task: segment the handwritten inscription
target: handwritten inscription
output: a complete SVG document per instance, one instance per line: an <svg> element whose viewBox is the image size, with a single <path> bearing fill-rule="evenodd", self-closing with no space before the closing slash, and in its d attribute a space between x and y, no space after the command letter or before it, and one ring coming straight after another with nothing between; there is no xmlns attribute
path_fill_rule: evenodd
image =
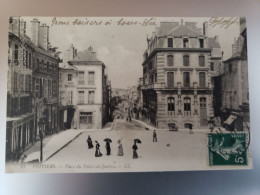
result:
<svg viewBox="0 0 260 195"><path fill-rule="evenodd" d="M239 18L233 17L228 18L222 17L214 17L210 18L209 22L209 26L215 27L218 26L218 27L227 29L228 28L232 25L238 25L239 23Z"/></svg>
<svg viewBox="0 0 260 195"><path fill-rule="evenodd" d="M76 26L97 26L104 25L106 26L114 24L118 26L134 26L138 25L146 27L147 26L156 26L156 18L146 18L142 21L131 19L126 18L122 18L118 20L113 21L112 19L105 20L99 19L78 18L77 18L72 21L69 21L71 20L65 18L61 18L53 17L52 21L51 22L51 26L67 26L71 25Z"/></svg>

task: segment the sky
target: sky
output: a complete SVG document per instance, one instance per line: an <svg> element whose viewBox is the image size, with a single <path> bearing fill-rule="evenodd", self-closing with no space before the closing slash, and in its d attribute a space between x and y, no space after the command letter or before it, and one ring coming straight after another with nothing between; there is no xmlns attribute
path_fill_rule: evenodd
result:
<svg viewBox="0 0 260 195"><path fill-rule="evenodd" d="M211 24L212 18L168 18L162 17L158 18L154 17L112 17L103 18L99 17L20 17L26 21L27 35L31 37L31 21L36 18L42 23L46 23L47 26L50 26L49 31L49 40L52 46L58 47L58 50L64 53L70 46L72 43L78 51L85 51L90 45L97 53L97 58L102 61L106 66L106 71L110 80L111 80L112 88L126 88L137 84L138 78L142 77L142 70L143 54L147 46L147 36L150 36L160 24L160 21L170 21L181 22L181 19L185 22L197 22L197 27L202 29L202 24L207 21L209 24L209 37L218 36L221 48L224 52L224 60L228 58L232 55L232 46L234 39L238 37L240 32L239 22L231 24L228 28L222 27L218 23L215 27L212 22ZM127 25L122 22L129 22ZM236 18L232 18L233 22ZM144 21L148 22L145 25ZM62 59L62 54L60 56Z"/></svg>

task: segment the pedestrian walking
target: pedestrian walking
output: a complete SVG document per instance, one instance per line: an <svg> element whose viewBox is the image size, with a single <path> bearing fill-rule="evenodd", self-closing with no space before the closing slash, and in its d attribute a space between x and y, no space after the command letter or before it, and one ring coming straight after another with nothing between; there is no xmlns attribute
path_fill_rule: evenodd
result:
<svg viewBox="0 0 260 195"><path fill-rule="evenodd" d="M153 142L157 142L157 137L156 130L154 130L153 135Z"/></svg>
<svg viewBox="0 0 260 195"><path fill-rule="evenodd" d="M108 141L106 141L106 144L105 148L106 146L107 155L110 155L111 151L110 142Z"/></svg>
<svg viewBox="0 0 260 195"><path fill-rule="evenodd" d="M135 141L134 144L132 148L133 150L133 159L137 159L138 157L137 150L138 148Z"/></svg>
<svg viewBox="0 0 260 195"><path fill-rule="evenodd" d="M118 156L123 156L123 149L122 145L121 140L117 140L119 141L116 143L120 144L118 146Z"/></svg>
<svg viewBox="0 0 260 195"><path fill-rule="evenodd" d="M96 142L96 146L95 157L101 157L102 155L102 153L100 151L100 143L99 145L98 141L94 141Z"/></svg>
<svg viewBox="0 0 260 195"><path fill-rule="evenodd" d="M189 131L190 129L189 133L192 134L193 134L192 127L193 129L193 125L191 123L189 126Z"/></svg>
<svg viewBox="0 0 260 195"><path fill-rule="evenodd" d="M93 148L92 140L90 136L88 136L87 143L88 143L88 147L89 149Z"/></svg>

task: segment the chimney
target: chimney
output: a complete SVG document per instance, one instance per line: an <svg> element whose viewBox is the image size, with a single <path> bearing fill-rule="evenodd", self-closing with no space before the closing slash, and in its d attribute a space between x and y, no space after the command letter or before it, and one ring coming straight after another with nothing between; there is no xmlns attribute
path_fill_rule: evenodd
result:
<svg viewBox="0 0 260 195"><path fill-rule="evenodd" d="M232 46L232 55L233 55L239 52L240 54L242 47L242 45L241 38L236 39L235 37L234 42L234 44Z"/></svg>
<svg viewBox="0 0 260 195"><path fill-rule="evenodd" d="M20 34L21 36L25 36L26 34L26 22L22 20L20 22Z"/></svg>
<svg viewBox="0 0 260 195"><path fill-rule="evenodd" d="M19 37L20 35L20 17L12 17L11 23L12 22L10 25L11 25L10 33L11 32Z"/></svg>
<svg viewBox="0 0 260 195"><path fill-rule="evenodd" d="M33 21L31 21L32 28L31 26L32 32L32 41L34 45L38 47L39 45L39 29L40 21L39 23L38 19L34 18Z"/></svg>
<svg viewBox="0 0 260 195"><path fill-rule="evenodd" d="M68 51L68 61L73 60L75 56L75 49L73 45L72 43Z"/></svg>
<svg viewBox="0 0 260 195"><path fill-rule="evenodd" d="M208 22L204 22L203 25L203 33L205 37L208 37Z"/></svg>
<svg viewBox="0 0 260 195"><path fill-rule="evenodd" d="M44 22L44 24L40 26L39 31L39 46L40 46L47 51L48 51L49 35L49 26L47 26Z"/></svg>

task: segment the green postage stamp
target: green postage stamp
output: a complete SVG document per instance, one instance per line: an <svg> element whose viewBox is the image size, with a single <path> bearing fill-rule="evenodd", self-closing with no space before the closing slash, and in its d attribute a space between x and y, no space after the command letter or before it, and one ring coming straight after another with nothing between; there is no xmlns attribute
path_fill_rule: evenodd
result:
<svg viewBox="0 0 260 195"><path fill-rule="evenodd" d="M247 134L245 133L212 133L208 135L209 160L209 164L210 166L219 165L246 165L248 164L247 155Z"/></svg>

